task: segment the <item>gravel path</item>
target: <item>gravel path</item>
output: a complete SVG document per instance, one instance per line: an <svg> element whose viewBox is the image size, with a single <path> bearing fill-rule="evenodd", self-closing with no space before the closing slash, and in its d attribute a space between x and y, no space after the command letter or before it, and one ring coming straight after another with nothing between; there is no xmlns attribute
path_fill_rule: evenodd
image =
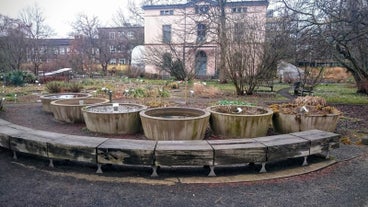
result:
<svg viewBox="0 0 368 207"><path fill-rule="evenodd" d="M322 170L304 175L281 179L253 182L218 184L184 184L178 183L173 186L138 184L115 182L112 176L110 181L93 181L82 178L84 177L64 176L68 169L52 169L46 168L46 161L24 156L20 159L15 161L11 158L10 152L6 150L0 150L0 206L8 207L17 206L77 206L81 207L86 206L204 206L300 206L362 207L368 206L368 181L367 177L368 167L368 150L366 146L352 146L343 145L333 156L337 155L338 163ZM85 173L83 166L80 173L85 176L95 172ZM60 176L58 172L64 172Z"/></svg>

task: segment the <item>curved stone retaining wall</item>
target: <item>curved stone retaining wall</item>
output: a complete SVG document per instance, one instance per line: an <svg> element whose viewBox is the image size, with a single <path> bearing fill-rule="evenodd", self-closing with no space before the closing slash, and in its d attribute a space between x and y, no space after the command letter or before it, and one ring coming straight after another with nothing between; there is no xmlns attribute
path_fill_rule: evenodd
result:
<svg viewBox="0 0 368 207"><path fill-rule="evenodd" d="M152 166L152 177L157 176L157 167L162 166L209 166L211 170L209 176L215 176L215 167L219 166L252 163L257 163L262 164L261 172L266 172L266 163L279 160L298 157L304 157L303 165L307 165L307 157L314 154L323 154L328 158L331 149L339 147L339 141L340 135L334 133L317 130L312 130L288 134L254 138L219 140L181 141L160 141L119 139L96 137L77 136L43 131L36 130L13 124L4 120L0 119L0 147L6 148L12 150L15 158L17 158L17 152L41 156L49 159L52 168L54 159L63 159L91 163L97 165L97 173L102 173L101 166L105 164L124 165Z"/></svg>

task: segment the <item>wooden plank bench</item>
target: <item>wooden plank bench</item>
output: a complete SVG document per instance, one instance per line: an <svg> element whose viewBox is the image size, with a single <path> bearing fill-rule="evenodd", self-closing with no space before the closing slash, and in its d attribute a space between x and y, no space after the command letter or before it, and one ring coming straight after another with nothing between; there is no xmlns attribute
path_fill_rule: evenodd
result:
<svg viewBox="0 0 368 207"><path fill-rule="evenodd" d="M327 158L328 160L331 149L334 149L339 147L339 143L340 135L335 133L325 131L317 130L310 130L306 131L299 132L293 133L290 134L310 141L310 155L315 154L326 154L326 160Z"/></svg>
<svg viewBox="0 0 368 207"><path fill-rule="evenodd" d="M157 141L157 144L155 152L155 164L153 167L153 171L152 176L155 177L157 176L157 167L160 166L210 166L211 170L208 176L215 176L213 169L213 159L214 161L213 154L213 150L211 146L205 141Z"/></svg>
<svg viewBox="0 0 368 207"><path fill-rule="evenodd" d="M34 130L33 129L17 125L11 123L11 124L6 125L10 131L12 131L9 135L9 148L13 153L13 158L17 160L17 152L20 152L39 156L43 157L47 157L47 141L53 139L53 136L49 136L49 134L56 134L54 133L49 133L44 131Z"/></svg>
<svg viewBox="0 0 368 207"><path fill-rule="evenodd" d="M310 142L307 140L288 134L279 135L263 137L253 138L258 142L266 146L267 148L267 162L282 160L290 158L304 157L303 165L307 165L307 157L309 156ZM265 169L266 162L262 163L262 168L260 172L266 172L266 167Z"/></svg>
<svg viewBox="0 0 368 207"><path fill-rule="evenodd" d="M79 136L71 136L60 134L60 137L58 138L51 139L47 141L47 148L48 152L47 156L50 161L49 167L54 167L53 160L55 159L59 159L75 161L97 164L97 147L108 139L106 138L102 138Z"/></svg>
<svg viewBox="0 0 368 207"><path fill-rule="evenodd" d="M15 137L20 134L19 130L9 126L5 125L0 125L0 147L7 148L5 149L10 149L10 138L11 136L15 136Z"/></svg>
<svg viewBox="0 0 368 207"><path fill-rule="evenodd" d="M249 139L245 138L246 139L239 139L217 140L208 140L208 142L214 150L214 167L218 165L230 165L252 163L265 163L266 159L267 147L264 145L258 142L253 139Z"/></svg>
<svg viewBox="0 0 368 207"><path fill-rule="evenodd" d="M0 147L7 148L13 151L15 159L17 157L16 152L21 152L45 157L50 159L50 166L53 166L53 159L65 159L91 163L95 163L98 167L97 172L102 172L101 168L101 164L133 165L151 165L153 170L151 177L157 176L157 167L162 166L210 166L210 171L209 176L215 176L215 166L224 165L232 165L250 163L262 163L262 168L260 172L266 172L266 163L281 160L298 157L304 157L303 165L307 165L307 156L314 154L326 154L327 159L331 150L338 147L340 135L330 132L318 130L310 130L301 132L248 139L240 139L197 141L160 141L138 140L126 140L91 137L76 136L36 130L31 129L13 124L0 119Z"/></svg>
<svg viewBox="0 0 368 207"><path fill-rule="evenodd" d="M43 157L48 157L47 150L47 143L49 140L49 138L43 137L29 133L25 132L21 132L15 136L10 136L10 148L13 152L13 158L17 160L17 156L16 152L20 152L29 154L36 155Z"/></svg>
<svg viewBox="0 0 368 207"><path fill-rule="evenodd" d="M3 120L4 119L0 119L0 126L12 125L11 124L13 123Z"/></svg>
<svg viewBox="0 0 368 207"><path fill-rule="evenodd" d="M101 166L103 164L128 165L145 165L154 166L154 153L157 142L155 141L138 140L116 139L108 139L97 147L97 156L98 168L97 173L102 173Z"/></svg>

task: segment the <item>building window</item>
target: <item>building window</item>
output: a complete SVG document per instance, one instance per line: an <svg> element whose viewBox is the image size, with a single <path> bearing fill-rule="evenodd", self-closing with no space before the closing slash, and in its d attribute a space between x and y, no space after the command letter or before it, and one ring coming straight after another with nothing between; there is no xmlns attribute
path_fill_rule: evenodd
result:
<svg viewBox="0 0 368 207"><path fill-rule="evenodd" d="M195 9L195 13L198 14L207 14L209 10L209 6L207 5L202 5L200 6L196 6Z"/></svg>
<svg viewBox="0 0 368 207"><path fill-rule="evenodd" d="M116 50L115 46L111 45L110 48L110 53L115 53L116 51Z"/></svg>
<svg viewBox="0 0 368 207"><path fill-rule="evenodd" d="M246 13L247 12L247 8L245 7L233 7L232 9L232 13Z"/></svg>
<svg viewBox="0 0 368 207"><path fill-rule="evenodd" d="M127 34L128 39L134 39L135 37L135 33L131 31L130 30Z"/></svg>
<svg viewBox="0 0 368 207"><path fill-rule="evenodd" d="M63 55L65 54L66 49L62 47L61 47L59 51L60 54Z"/></svg>
<svg viewBox="0 0 368 207"><path fill-rule="evenodd" d="M199 23L197 25L197 42L204 42L206 39L206 32L207 28L205 24Z"/></svg>
<svg viewBox="0 0 368 207"><path fill-rule="evenodd" d="M173 15L174 14L174 10L161 10L160 13L160 15Z"/></svg>
<svg viewBox="0 0 368 207"><path fill-rule="evenodd" d="M171 41L171 25L164 25L162 26L163 38L163 43L170 43Z"/></svg>
<svg viewBox="0 0 368 207"><path fill-rule="evenodd" d="M233 32L234 41L239 41L243 40L245 29L245 24L243 23L234 23L234 34Z"/></svg>
<svg viewBox="0 0 368 207"><path fill-rule="evenodd" d="M112 64L116 64L116 59L114 58L110 60L109 63Z"/></svg>
<svg viewBox="0 0 368 207"><path fill-rule="evenodd" d="M115 32L109 32L109 39L111 40L115 40Z"/></svg>
<svg viewBox="0 0 368 207"><path fill-rule="evenodd" d="M195 72L197 76L205 76L207 72L207 55L204 51L200 51L196 53L195 68Z"/></svg>
<svg viewBox="0 0 368 207"><path fill-rule="evenodd" d="M126 60L122 58L120 59L119 60L119 64L121 64L125 65L126 64Z"/></svg>

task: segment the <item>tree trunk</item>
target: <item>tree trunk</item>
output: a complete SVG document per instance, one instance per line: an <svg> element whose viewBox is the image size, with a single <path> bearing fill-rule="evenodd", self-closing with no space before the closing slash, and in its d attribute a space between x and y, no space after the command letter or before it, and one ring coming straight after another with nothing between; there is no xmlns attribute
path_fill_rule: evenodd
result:
<svg viewBox="0 0 368 207"><path fill-rule="evenodd" d="M356 80L357 84L357 93L368 94L368 79L366 79L357 81Z"/></svg>
<svg viewBox="0 0 368 207"><path fill-rule="evenodd" d="M107 68L108 64L101 64L103 73L103 76L107 76Z"/></svg>
<svg viewBox="0 0 368 207"><path fill-rule="evenodd" d="M227 46L226 39L226 11L225 13L226 0L219 0L220 10L221 14L220 15L220 22L219 35L220 55L220 61L218 71L219 69L219 77L220 83L226 83L226 69L225 58Z"/></svg>

